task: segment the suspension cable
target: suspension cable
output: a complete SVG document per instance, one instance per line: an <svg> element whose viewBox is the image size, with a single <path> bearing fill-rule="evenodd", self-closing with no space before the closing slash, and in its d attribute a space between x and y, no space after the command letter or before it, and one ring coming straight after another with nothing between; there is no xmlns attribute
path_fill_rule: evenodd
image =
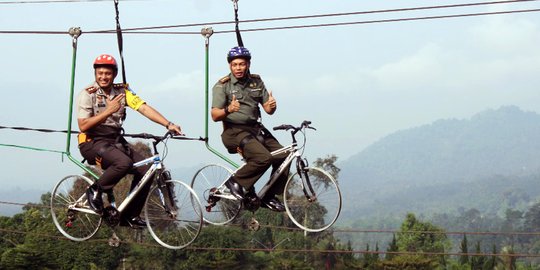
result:
<svg viewBox="0 0 540 270"><path fill-rule="evenodd" d="M118 0L114 0L116 15L115 20L116 18L116 31L118 43L118 47L121 61L122 73L123 84L126 85L127 83L126 77L124 60L123 53L123 45L122 30L120 25L119 16L119 9L118 4L119 4Z"/></svg>
<svg viewBox="0 0 540 270"><path fill-rule="evenodd" d="M236 36L239 48L240 47L244 47L244 46L239 28L238 8L238 0L232 0L234 6L235 18L235 28Z"/></svg>

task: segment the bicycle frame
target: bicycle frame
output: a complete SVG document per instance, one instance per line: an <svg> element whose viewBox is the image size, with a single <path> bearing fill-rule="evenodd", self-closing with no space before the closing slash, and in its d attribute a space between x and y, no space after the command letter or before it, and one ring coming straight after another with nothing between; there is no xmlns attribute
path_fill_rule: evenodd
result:
<svg viewBox="0 0 540 270"><path fill-rule="evenodd" d="M133 164L133 168L137 168L152 163L152 166L148 170L143 177L123 201L121 205L116 209L121 213L129 204L133 199L133 197L139 193L142 186L148 183L148 181L152 181L156 171L160 171L163 167L161 157L157 154L153 156L145 159Z"/></svg>
<svg viewBox="0 0 540 270"><path fill-rule="evenodd" d="M271 155L274 156L284 153L289 152L289 154L279 167L270 177L270 178L264 186L258 193L257 196L263 199L269 189L270 189L285 170L291 164L293 160L301 157L297 147L297 143L292 144L271 152Z"/></svg>
<svg viewBox="0 0 540 270"><path fill-rule="evenodd" d="M300 159L301 155L298 150L296 141L291 144L271 152L271 155L274 156L284 153L289 153L278 169L272 174L266 184L260 190L257 194L258 198L263 198L270 188L274 185L278 178L282 175L286 168L291 164L294 159ZM238 199L231 195L227 192L223 192L226 188L223 182L219 188L221 192L214 193L213 197L214 196L219 197L226 199L232 200L236 200ZM242 164L235 172L242 168L246 164Z"/></svg>
<svg viewBox="0 0 540 270"><path fill-rule="evenodd" d="M162 170L163 167L161 157L157 154L145 159L138 162L133 165L133 168L144 166L148 164L152 163L152 165L139 182L128 195L123 201L121 205L116 209L121 213L129 204L133 199L133 197L139 193L141 186L153 180L153 177L157 171ZM85 201L87 195L83 194L77 201L75 205L70 206L69 209L87 213L92 213L98 215L95 212L87 207L78 207L79 203ZM112 206L116 207L116 203L114 201L110 202Z"/></svg>

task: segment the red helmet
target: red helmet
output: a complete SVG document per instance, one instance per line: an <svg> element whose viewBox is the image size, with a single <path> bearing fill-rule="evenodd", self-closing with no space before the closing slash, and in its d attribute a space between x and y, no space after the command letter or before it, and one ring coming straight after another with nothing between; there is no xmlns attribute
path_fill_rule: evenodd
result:
<svg viewBox="0 0 540 270"><path fill-rule="evenodd" d="M109 67L113 68L116 73L118 69L118 67L115 58L110 55L106 54L101 54L103 55L99 55L95 60L93 65L94 67L94 69L100 67Z"/></svg>

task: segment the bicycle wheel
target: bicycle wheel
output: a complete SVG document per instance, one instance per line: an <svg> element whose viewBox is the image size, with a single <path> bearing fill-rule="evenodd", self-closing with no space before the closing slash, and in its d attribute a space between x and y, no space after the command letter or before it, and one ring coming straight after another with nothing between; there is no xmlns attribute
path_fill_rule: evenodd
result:
<svg viewBox="0 0 540 270"><path fill-rule="evenodd" d="M242 206L241 201L235 199L230 195L230 191L224 186L224 182L234 173L227 167L217 164L211 164L203 167L197 171L192 180L191 186L202 199L205 205L205 209L204 220L210 224L219 225L223 225L232 221L239 213Z"/></svg>
<svg viewBox="0 0 540 270"><path fill-rule="evenodd" d="M94 182L88 178L80 175L70 175L59 181L52 191L50 203L52 219L58 230L65 236L71 240L76 241L81 241L89 239L97 232L100 227L103 219L89 207L85 193L86 189Z"/></svg>
<svg viewBox="0 0 540 270"><path fill-rule="evenodd" d="M305 171L293 173L285 185L284 202L287 214L296 225L306 231L313 232L320 232L330 227L337 219L340 213L342 203L341 194L338 185L331 175L319 168L314 168L306 167ZM311 198L309 200L306 194Z"/></svg>
<svg viewBox="0 0 540 270"><path fill-rule="evenodd" d="M163 246L172 249L181 249L186 247L196 240L202 228L203 219L202 218L202 208L197 196L191 188L186 184L180 181L174 180L167 180L167 187L163 188L156 186L152 188L146 200L145 207L145 216L148 226L149 232L156 241ZM165 188L172 189L172 192L168 192ZM169 198L169 194L173 194L173 198ZM174 201L174 205L170 204Z"/></svg>

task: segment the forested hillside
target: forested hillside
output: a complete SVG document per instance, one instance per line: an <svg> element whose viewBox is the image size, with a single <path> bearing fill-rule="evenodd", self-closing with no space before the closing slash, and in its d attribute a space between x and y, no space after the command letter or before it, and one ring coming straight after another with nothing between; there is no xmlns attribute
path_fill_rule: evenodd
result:
<svg viewBox="0 0 540 270"><path fill-rule="evenodd" d="M342 170L340 184L344 192L345 203L343 219L347 219L359 216L388 215L408 211L423 212L443 212L454 211L460 207L481 209L481 211L504 212L504 206L523 207L533 202L540 192L540 115L532 112L525 112L514 106L509 106L482 112L469 119L455 119L439 120L430 124L396 132L385 137L339 165Z"/></svg>

